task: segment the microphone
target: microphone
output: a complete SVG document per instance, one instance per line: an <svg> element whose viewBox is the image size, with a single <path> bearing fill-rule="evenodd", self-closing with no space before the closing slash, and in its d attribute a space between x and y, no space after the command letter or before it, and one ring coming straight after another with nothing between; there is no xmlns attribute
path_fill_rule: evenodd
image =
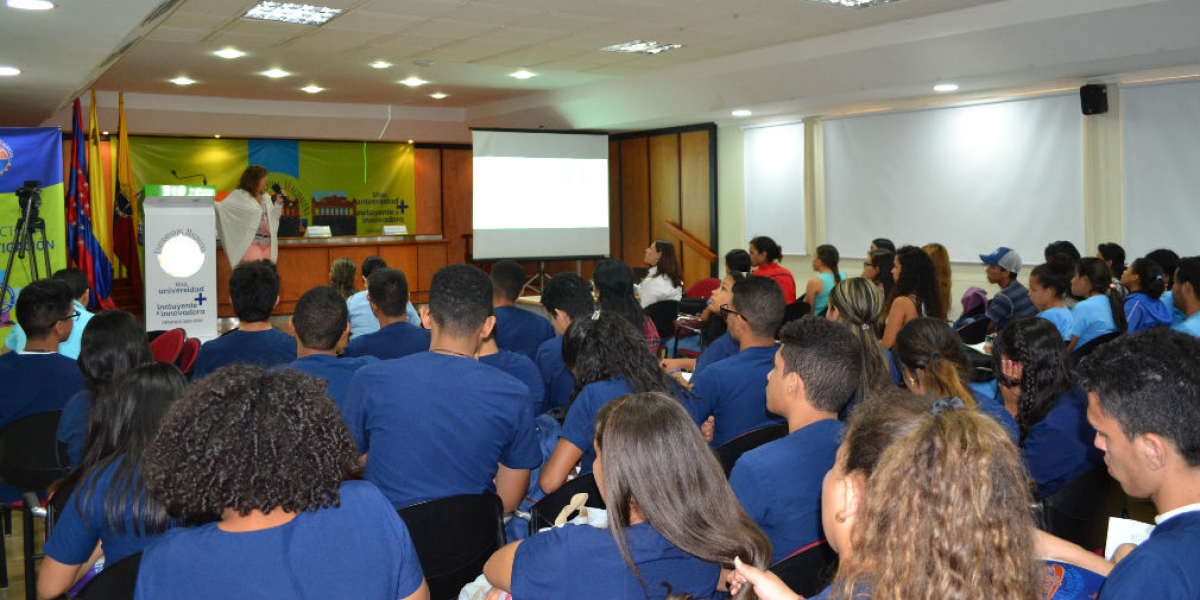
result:
<svg viewBox="0 0 1200 600"><path fill-rule="evenodd" d="M276 183L272 185L272 190L278 195L284 195L280 185Z"/></svg>
<svg viewBox="0 0 1200 600"><path fill-rule="evenodd" d="M201 173L190 175L179 176L175 169L173 169L169 172L179 180L183 181L184 180L199 177L202 179L202 185L207 186L207 179L205 175Z"/></svg>

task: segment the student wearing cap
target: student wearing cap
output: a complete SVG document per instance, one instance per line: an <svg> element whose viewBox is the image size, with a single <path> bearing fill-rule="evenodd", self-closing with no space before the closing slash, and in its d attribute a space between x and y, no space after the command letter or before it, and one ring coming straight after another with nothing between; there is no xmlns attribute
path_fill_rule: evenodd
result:
<svg viewBox="0 0 1200 600"><path fill-rule="evenodd" d="M1024 317L1035 316L1038 311L1031 300L1027 288L1018 281L1017 276L1022 266L1021 258L1017 252L1007 247L1000 247L994 252L987 255L980 255L980 259L986 266L986 274L989 282L1000 286L1000 291L995 294L990 301L985 315L991 322L989 330L998 331L1014 319Z"/></svg>

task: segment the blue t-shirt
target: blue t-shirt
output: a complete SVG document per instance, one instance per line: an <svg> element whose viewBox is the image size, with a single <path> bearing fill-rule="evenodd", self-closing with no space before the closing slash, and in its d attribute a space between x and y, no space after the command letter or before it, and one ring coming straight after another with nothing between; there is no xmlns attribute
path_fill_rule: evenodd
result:
<svg viewBox="0 0 1200 600"><path fill-rule="evenodd" d="M562 428L562 437L584 452L581 461L581 473L591 472L595 457L593 444L595 432L596 417L601 408L613 400L621 396L634 393L633 389L624 377L619 375L611 379L593 382L583 387L569 409Z"/></svg>
<svg viewBox="0 0 1200 600"><path fill-rule="evenodd" d="M838 273L839 279L835 282L835 277L833 273L818 273L817 277L821 280L823 286L822 290L815 298L810 301L812 305L812 314L820 316L827 310L830 293L838 281L847 279L847 274L839 269Z"/></svg>
<svg viewBox="0 0 1200 600"><path fill-rule="evenodd" d="M1038 313L1037 316L1051 322L1059 331L1062 336L1063 340L1069 342L1071 335L1071 330L1073 319L1071 310L1065 307L1054 307Z"/></svg>
<svg viewBox="0 0 1200 600"><path fill-rule="evenodd" d="M79 565L87 561L98 542L102 542L106 564L112 564L126 557L143 551L148 544L161 534L146 533L142 524L135 522L132 503L126 505L123 521L124 532L120 533L110 528L105 518L105 500L110 491L113 478L120 463L119 459L112 463L97 476L94 472L88 475L72 493L63 511L57 518L52 534L45 547L45 554L64 565ZM96 487L86 502L80 502L91 481L96 480Z"/></svg>
<svg viewBox="0 0 1200 600"><path fill-rule="evenodd" d="M86 449L88 418L93 399L91 392L85 388L73 395L64 407L59 423L56 436L57 440L66 447L67 454L71 465L75 465L79 463Z"/></svg>
<svg viewBox="0 0 1200 600"><path fill-rule="evenodd" d="M542 408L539 413L558 407L570 406L575 384L574 376L566 366L562 354L563 336L555 336L541 343L534 359L544 385L545 394Z"/></svg>
<svg viewBox="0 0 1200 600"><path fill-rule="evenodd" d="M513 562L511 582L512 596L524 600L662 600L667 593L666 581L675 594L689 593L698 598L712 598L721 572L719 565L703 561L676 548L646 522L626 527L625 532L632 559L646 585L645 591L620 554L610 531L582 524L570 524L535 534L517 546Z"/></svg>
<svg viewBox="0 0 1200 600"><path fill-rule="evenodd" d="M1102 335L1115 332L1118 330L1113 317L1112 309L1109 298L1104 295L1097 295L1078 302L1072 310L1072 322L1071 335L1078 338L1075 348L1079 349L1092 340Z"/></svg>
<svg viewBox="0 0 1200 600"><path fill-rule="evenodd" d="M698 358L695 365L694 374L700 373L703 369L712 364L738 354L739 348L738 342L734 341L730 334L727 332L720 336L705 348Z"/></svg>
<svg viewBox="0 0 1200 600"><path fill-rule="evenodd" d="M58 345L58 353L63 355L73 360L78 358L81 348L81 341L82 335L88 323L94 315L83 305L76 300L72 300L72 307L81 314L73 323L71 335ZM25 349L27 339L19 323L15 323L10 330L5 342L6 347L15 352L19 352Z"/></svg>
<svg viewBox="0 0 1200 600"><path fill-rule="evenodd" d="M364 478L378 486L396 508L424 501L457 495L496 492L493 480L499 463L511 469L531 469L540 466L542 458L524 384L504 372L472 359L424 351L399 359L378 362L360 369L350 382L344 415L351 433L361 452L368 453Z"/></svg>
<svg viewBox="0 0 1200 600"><path fill-rule="evenodd" d="M553 326L547 318L537 313L513 305L494 308L496 317L495 332L495 340L500 349L519 353L533 359L542 343L556 335Z"/></svg>
<svg viewBox="0 0 1200 600"><path fill-rule="evenodd" d="M390 324L372 333L353 338L344 349L344 356L354 357L363 356L372 356L382 360L395 359L430 350L431 332L407 322L402 321Z"/></svg>
<svg viewBox="0 0 1200 600"><path fill-rule="evenodd" d="M1167 290L1161 295L1159 300L1168 310L1172 318L1171 325L1176 325L1180 323L1186 318L1182 311L1173 302L1173 290Z"/></svg>
<svg viewBox="0 0 1200 600"><path fill-rule="evenodd" d="M766 377L773 367L776 346L748 348L733 356L707 366L704 371L693 376L691 381L693 397L683 401L697 423L701 423L710 416L714 416L715 431L711 444L714 448L748 431L783 422L783 418L768 411L766 407Z"/></svg>
<svg viewBox="0 0 1200 600"><path fill-rule="evenodd" d="M995 398L968 386L979 411L993 418L1005 431L1015 446L1019 444L1019 427L1011 413L1004 407L1003 403Z"/></svg>
<svg viewBox="0 0 1200 600"><path fill-rule="evenodd" d="M1102 600L1122 600L1131 598L1190 599L1200 598L1200 511L1191 511L1170 518L1156 526L1147 540L1141 544L1112 569L1098 597Z"/></svg>
<svg viewBox="0 0 1200 600"><path fill-rule="evenodd" d="M368 600L395 600L413 595L423 583L423 574L409 535L398 514L373 485L360 481L346 481L340 486L340 506L299 513L288 523L262 530L236 533L223 531L215 523L167 532L146 549L141 560L135 597L140 600L190 600L196 598L252 598L256 599L349 598Z"/></svg>
<svg viewBox="0 0 1200 600"><path fill-rule="evenodd" d="M364 290L355 293L347 299L347 306L349 315L350 333L351 339L356 336L372 333L380 329L378 318L372 312L368 298L368 292ZM409 323L416 324L420 322L419 314L411 302L406 302L406 316Z"/></svg>
<svg viewBox="0 0 1200 600"><path fill-rule="evenodd" d="M1042 564L1038 598L1045 600L1093 600L1105 580L1103 576L1074 565L1053 561L1047 561ZM827 587L818 594L807 599L809 600L829 600L832 596L832 587ZM854 596L855 600L867 599L873 596L869 589L857 589Z"/></svg>
<svg viewBox="0 0 1200 600"><path fill-rule="evenodd" d="M1128 325L1126 333L1130 333L1159 326L1170 326L1172 322L1171 314L1167 307L1157 300L1141 292L1133 292L1124 299L1124 311Z"/></svg>
<svg viewBox="0 0 1200 600"><path fill-rule="evenodd" d="M1038 488L1038 496L1044 498L1068 482L1094 468L1103 465L1103 454L1094 447L1095 431L1086 420L1087 398L1082 389L1075 387L1059 396L1055 405L1042 420L1032 426L1019 445L1028 471Z"/></svg>
<svg viewBox="0 0 1200 600"><path fill-rule="evenodd" d="M345 404L346 391L353 376L360 368L379 361L374 356L348 357L340 358L323 354L313 354L278 367L292 369L327 381L327 393L342 412Z"/></svg>
<svg viewBox="0 0 1200 600"><path fill-rule="evenodd" d="M531 359L525 355L503 350L496 353L479 357L480 362L498 369L520 380L529 390L528 398L531 409L534 415L540 414L544 398L545 388L538 370Z"/></svg>
<svg viewBox="0 0 1200 600"><path fill-rule="evenodd" d="M1196 337L1200 337L1200 312L1196 312L1179 323L1175 324L1171 328L1176 331Z"/></svg>
<svg viewBox="0 0 1200 600"><path fill-rule="evenodd" d="M75 361L57 353L24 353L10 352L0 356L0 406L0 430L16 421L38 413L62 410L70 398L86 386Z"/></svg>
<svg viewBox="0 0 1200 600"><path fill-rule="evenodd" d="M197 356L192 376L194 380L202 378L217 369L230 364L241 363L256 365L268 369L272 367L290 362L296 359L296 342L293 337L272 327L271 329L260 331L233 330L202 345Z"/></svg>
<svg viewBox="0 0 1200 600"><path fill-rule="evenodd" d="M844 429L844 424L834 418L810 424L784 437L744 453L733 467L729 482L742 507L771 540L773 553L771 562L775 563L811 543L823 539L820 506L824 475L833 467Z"/></svg>
<svg viewBox="0 0 1200 600"><path fill-rule="evenodd" d="M1036 315L1038 311L1029 297L1027 288L1015 279L995 294L989 303L985 315L993 322L997 332L1014 319Z"/></svg>

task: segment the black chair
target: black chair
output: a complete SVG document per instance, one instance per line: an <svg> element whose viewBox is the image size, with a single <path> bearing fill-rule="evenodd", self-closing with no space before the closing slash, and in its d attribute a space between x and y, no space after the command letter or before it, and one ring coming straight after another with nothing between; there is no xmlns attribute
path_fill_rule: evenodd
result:
<svg viewBox="0 0 1200 600"><path fill-rule="evenodd" d="M783 323L784 324L797 320L811 313L812 309L811 305L802 298L795 301L785 306L784 318Z"/></svg>
<svg viewBox="0 0 1200 600"><path fill-rule="evenodd" d="M553 526L555 520L564 507L568 505L575 494L582 493L588 493L588 499L585 506L600 509L607 508L592 473L587 473L565 483L558 489L544 497L532 506L530 512L530 531L531 535L544 528Z"/></svg>
<svg viewBox="0 0 1200 600"><path fill-rule="evenodd" d="M1040 529L1091 550L1105 547L1109 516L1123 516L1125 509L1126 496L1120 486L1108 473L1106 468L1098 467L1073 479L1040 501Z"/></svg>
<svg viewBox="0 0 1200 600"><path fill-rule="evenodd" d="M142 553L138 553L127 557L110 565L106 564L104 569L88 582L74 598L76 600L133 600Z"/></svg>
<svg viewBox="0 0 1200 600"><path fill-rule="evenodd" d="M0 432L0 481L10 486L26 492L21 510L23 515L24 565L26 588L26 597L30 600L36 600L36 561L43 557L35 552L34 511L42 512L38 496L45 493L52 484L70 471L69 463L55 437L62 411L48 411L23 418L12 423ZM0 560L7 561L6 552L0 551Z"/></svg>
<svg viewBox="0 0 1200 600"><path fill-rule="evenodd" d="M1071 368L1075 368L1081 361L1092 353L1101 346L1122 336L1121 332L1112 332L1096 337L1085 344L1076 348L1070 355L1069 360Z"/></svg>
<svg viewBox="0 0 1200 600"><path fill-rule="evenodd" d="M962 340L964 344L978 344L985 341L989 325L992 321L985 316L980 315L974 319L957 327L956 331Z"/></svg>
<svg viewBox="0 0 1200 600"><path fill-rule="evenodd" d="M971 375L971 382L976 383L983 383L992 381L996 378L993 369L993 356L985 354L971 347L965 347L966 354L971 365L972 370Z"/></svg>
<svg viewBox="0 0 1200 600"><path fill-rule="evenodd" d="M786 422L750 431L724 443L715 450L727 477L729 476L735 463L742 454L757 447L785 436L789 433Z"/></svg>
<svg viewBox="0 0 1200 600"><path fill-rule="evenodd" d="M821 540L804 547L771 566L769 570L776 575L795 592L805 597L815 596L831 582L837 567L837 555L827 541Z"/></svg>
<svg viewBox="0 0 1200 600"><path fill-rule="evenodd" d="M671 338L674 334L675 326L675 322L678 315L680 302L675 300L663 300L645 307L644 311L654 324L658 332L660 339L665 341Z"/></svg>
<svg viewBox="0 0 1200 600"><path fill-rule="evenodd" d="M505 543L502 502L496 494L461 495L428 501L402 508L397 511L407 527L422 567L432 600L456 599L462 587L480 575L488 558Z"/></svg>

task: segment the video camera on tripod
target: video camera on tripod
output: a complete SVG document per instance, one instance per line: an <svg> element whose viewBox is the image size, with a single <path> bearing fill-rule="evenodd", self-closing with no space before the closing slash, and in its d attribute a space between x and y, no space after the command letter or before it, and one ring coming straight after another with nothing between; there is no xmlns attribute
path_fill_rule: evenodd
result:
<svg viewBox="0 0 1200 600"><path fill-rule="evenodd" d="M49 250L45 232L45 221L40 217L41 195L41 181L27 180L15 191L20 208L20 216L12 230L14 234L12 242L9 246L7 264L0 287L0 306L7 306L12 292L9 286L15 260L19 258L24 260L28 254L29 260L28 271L30 276L29 281L33 281L50 276L50 263ZM42 251L39 257L36 252L39 247Z"/></svg>
<svg viewBox="0 0 1200 600"><path fill-rule="evenodd" d="M28 180L23 183L21 187L15 190L21 211L23 217L37 216L42 202L41 195L41 182L34 180Z"/></svg>

